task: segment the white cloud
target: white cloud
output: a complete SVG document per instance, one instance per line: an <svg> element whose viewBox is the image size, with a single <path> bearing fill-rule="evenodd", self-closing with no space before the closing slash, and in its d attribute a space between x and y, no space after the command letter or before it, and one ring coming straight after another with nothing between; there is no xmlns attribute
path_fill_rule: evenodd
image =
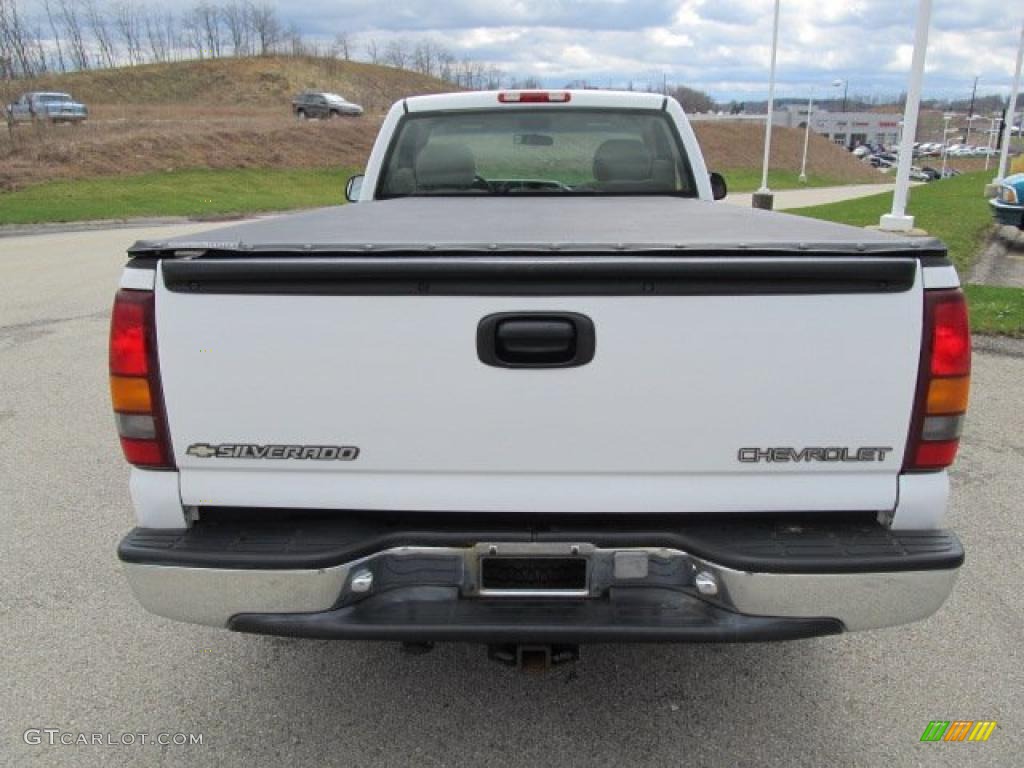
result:
<svg viewBox="0 0 1024 768"><path fill-rule="evenodd" d="M772 0L443 0L306 0L302 5L270 0L284 20L307 34L329 40L342 31L365 43L371 36L383 42L398 37L428 36L451 48L456 57L468 56L490 62L517 76L538 75L550 86L584 78L602 85L669 81L706 89L719 98L763 98L766 86L773 4ZM779 66L779 95L800 96L837 78L849 80L851 95L893 95L905 90L913 37L916 2L884 0L782 0ZM968 95L974 75L981 75L980 92L1004 92L1012 74L1019 29L1021 0L945 0L935 5L925 91L931 95ZM195 5L197 0L160 0L160 7L183 9ZM41 0L23 0L39 11Z"/></svg>

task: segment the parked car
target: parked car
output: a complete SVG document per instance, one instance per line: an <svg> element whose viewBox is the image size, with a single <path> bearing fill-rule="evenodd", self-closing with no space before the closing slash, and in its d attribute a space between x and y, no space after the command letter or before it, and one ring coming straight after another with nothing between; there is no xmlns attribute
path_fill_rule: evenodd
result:
<svg viewBox="0 0 1024 768"><path fill-rule="evenodd" d="M337 94L326 92L318 92L309 91L299 94L292 102L293 113L300 119L317 118L333 118L345 116L360 116L365 112L362 106L349 101Z"/></svg>
<svg viewBox="0 0 1024 768"><path fill-rule="evenodd" d="M1005 177L1000 184L997 197L990 201L994 218L1001 224L1015 226L1024 229L1024 172Z"/></svg>
<svg viewBox="0 0 1024 768"><path fill-rule="evenodd" d="M134 596L157 615L245 632L324 639L487 642L496 660L537 666L574 657L580 643L784 640L890 626L925 619L950 595L965 553L955 534L942 526L969 387L971 345L964 296L942 242L723 204L724 179L709 173L692 128L676 99L636 92L512 90L409 97L389 111L362 175L349 178L346 204L133 247L114 304L110 340L111 393L138 523L118 548ZM942 642L935 624L917 630L917 639Z"/></svg>
<svg viewBox="0 0 1024 768"><path fill-rule="evenodd" d="M22 95L18 100L7 106L9 117L16 122L24 122L36 120L43 120L55 123L61 122L80 123L88 117L88 110L86 106L76 101L68 93L50 92L30 92Z"/></svg>
<svg viewBox="0 0 1024 768"><path fill-rule="evenodd" d="M911 181L929 182L933 180L932 175L928 173L923 169L916 166L911 166L910 175Z"/></svg>

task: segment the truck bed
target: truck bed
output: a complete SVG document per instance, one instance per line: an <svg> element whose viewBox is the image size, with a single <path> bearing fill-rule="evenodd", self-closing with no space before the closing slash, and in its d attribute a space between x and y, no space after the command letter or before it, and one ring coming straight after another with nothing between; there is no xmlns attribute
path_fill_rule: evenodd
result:
<svg viewBox="0 0 1024 768"><path fill-rule="evenodd" d="M324 208L287 216L266 218L167 241L139 241L129 250L133 256L170 256L181 250L194 257L196 251L244 255L293 252L302 253L347 252L361 253L404 252L606 252L619 253L659 251L694 253L751 255L758 251L782 252L800 255L886 253L944 259L945 247L933 238L905 237L807 218L685 198L655 197L461 197L407 198Z"/></svg>

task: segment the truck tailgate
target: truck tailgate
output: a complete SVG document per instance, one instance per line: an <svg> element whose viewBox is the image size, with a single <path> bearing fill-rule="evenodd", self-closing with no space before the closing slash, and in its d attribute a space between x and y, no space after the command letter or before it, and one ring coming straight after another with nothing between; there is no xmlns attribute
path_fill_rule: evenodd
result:
<svg viewBox="0 0 1024 768"><path fill-rule="evenodd" d="M344 509L609 513L886 510L894 507L917 378L922 321L922 269L913 258L814 255L796 258L523 258L229 259L162 262L157 281L157 330L165 402L184 504L195 505ZM481 320L498 313L583 316L594 324L593 360L579 366L520 368L486 364L477 349Z"/></svg>

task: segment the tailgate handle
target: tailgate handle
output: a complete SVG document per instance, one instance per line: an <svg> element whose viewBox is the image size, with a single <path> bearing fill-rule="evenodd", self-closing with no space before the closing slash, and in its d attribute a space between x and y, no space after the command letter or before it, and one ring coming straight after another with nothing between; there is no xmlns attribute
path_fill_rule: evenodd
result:
<svg viewBox="0 0 1024 768"><path fill-rule="evenodd" d="M513 368L549 368L582 366L594 358L595 338L593 321L578 313L520 312L491 314L480 321L477 334L477 349L480 360L490 366Z"/></svg>

